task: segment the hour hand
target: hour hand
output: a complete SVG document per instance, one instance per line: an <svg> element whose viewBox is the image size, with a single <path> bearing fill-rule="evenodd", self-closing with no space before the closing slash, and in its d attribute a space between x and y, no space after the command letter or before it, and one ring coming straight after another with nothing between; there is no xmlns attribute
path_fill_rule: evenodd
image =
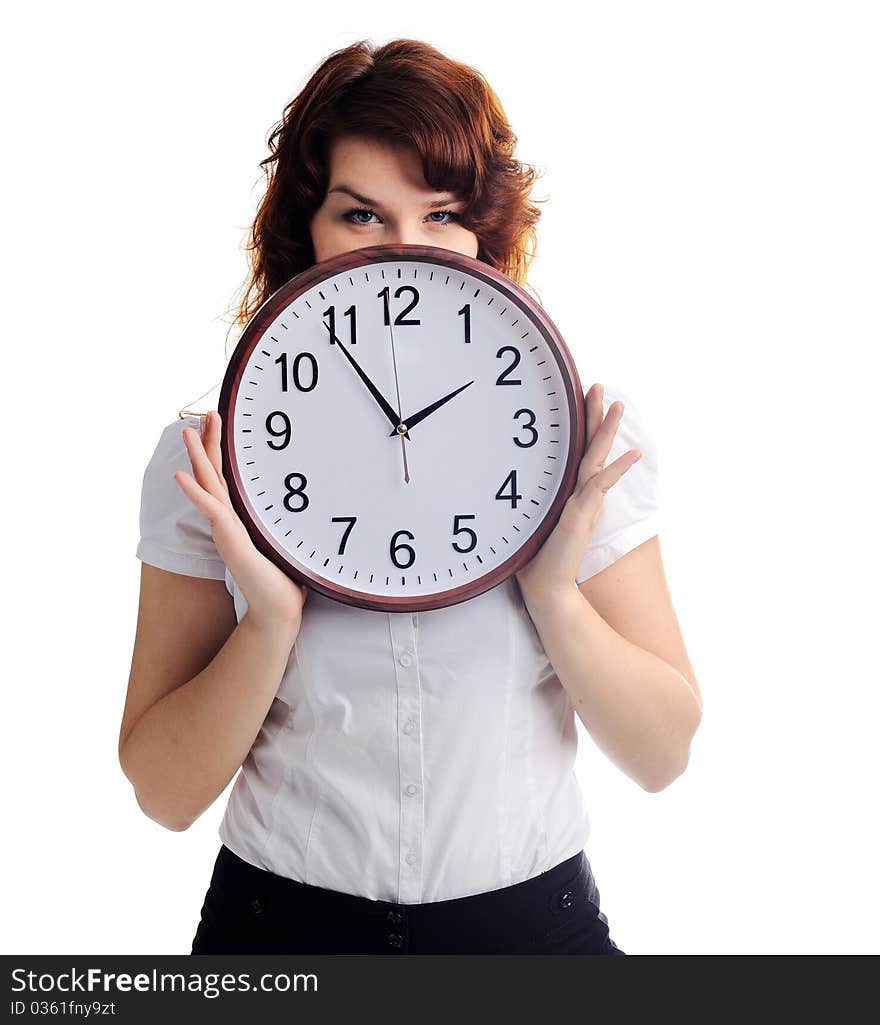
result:
<svg viewBox="0 0 880 1025"><path fill-rule="evenodd" d="M463 385L414 414L406 418L402 421L406 428L407 436L409 429L416 425L438 409L451 399L470 385L474 383L473 380ZM390 433L396 433L396 430Z"/></svg>
<svg viewBox="0 0 880 1025"><path fill-rule="evenodd" d="M397 429L401 421L399 415L388 402L351 355L343 344L335 335L327 321L322 322L330 334L332 339L338 346L363 382L378 405L395 428L392 434L399 433Z"/></svg>

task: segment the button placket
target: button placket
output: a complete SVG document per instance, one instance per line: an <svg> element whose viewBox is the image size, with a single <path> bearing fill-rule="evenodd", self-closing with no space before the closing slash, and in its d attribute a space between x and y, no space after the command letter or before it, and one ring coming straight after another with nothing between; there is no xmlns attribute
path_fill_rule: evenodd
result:
<svg viewBox="0 0 880 1025"><path fill-rule="evenodd" d="M396 674L398 703L397 710L399 768L398 787L400 814L399 847L398 854L399 890L397 899L401 904L418 903L421 899L421 865L424 811L423 804L422 754L420 684L416 651L416 619L410 615L389 613L392 643Z"/></svg>

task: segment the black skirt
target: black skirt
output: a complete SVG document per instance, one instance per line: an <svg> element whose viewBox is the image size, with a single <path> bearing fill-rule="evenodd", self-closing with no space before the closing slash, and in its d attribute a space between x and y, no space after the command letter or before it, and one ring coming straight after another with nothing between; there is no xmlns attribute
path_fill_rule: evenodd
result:
<svg viewBox="0 0 880 1025"><path fill-rule="evenodd" d="M224 844L218 853L192 946L191 954L237 953L296 954L625 954L610 938L608 920L599 907L599 894L586 853L582 851L540 875L503 888L449 900L408 905L352 895L281 877L242 860Z"/></svg>

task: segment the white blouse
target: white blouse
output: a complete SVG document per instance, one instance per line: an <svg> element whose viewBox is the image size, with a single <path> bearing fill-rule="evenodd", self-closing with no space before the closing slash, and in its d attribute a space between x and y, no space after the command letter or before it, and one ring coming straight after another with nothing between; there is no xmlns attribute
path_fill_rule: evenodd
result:
<svg viewBox="0 0 880 1025"><path fill-rule="evenodd" d="M513 576L477 597L452 606L411 614L358 609L310 591L298 634L272 706L232 788L219 829L220 840L245 861L284 877L350 894L408 904L451 899L511 885L540 874L583 849L591 826L574 768L578 740L573 705L550 664ZM240 622L248 604L219 555L206 520L172 478L177 469L193 473L181 432L187 425L199 430L199 418L193 415L166 425L143 476L137 558L172 572L225 581ZM606 495L603 510L576 577L578 584L659 532L657 452L634 405L627 396L606 385L605 410L617 398L626 406L608 461L635 447L644 455Z"/></svg>

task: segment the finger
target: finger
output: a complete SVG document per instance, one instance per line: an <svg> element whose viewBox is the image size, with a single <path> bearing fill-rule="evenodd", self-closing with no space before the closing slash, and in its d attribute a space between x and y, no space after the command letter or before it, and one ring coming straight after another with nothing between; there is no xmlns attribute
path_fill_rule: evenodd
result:
<svg viewBox="0 0 880 1025"><path fill-rule="evenodd" d="M200 486L217 499L222 501L227 498L226 492L208 455L198 433L193 428L184 428L182 433L189 457L193 472L193 476Z"/></svg>
<svg viewBox="0 0 880 1025"><path fill-rule="evenodd" d="M616 434L623 412L624 404L618 400L611 404L607 413L597 429L581 461L578 471L577 486L582 486L589 479L604 468Z"/></svg>
<svg viewBox="0 0 880 1025"><path fill-rule="evenodd" d="M631 449L617 458L613 462L585 480L581 491L581 495L598 494L605 495L621 478L632 466L642 458L642 452L636 449Z"/></svg>
<svg viewBox="0 0 880 1025"><path fill-rule="evenodd" d="M604 447L604 453L603 460L608 455L623 414L625 407L623 401L617 400L610 404L602 422L597 430L593 440L593 444L599 444Z"/></svg>
<svg viewBox="0 0 880 1025"><path fill-rule="evenodd" d="M223 475L223 467L221 447L222 419L217 411L210 411L206 414L205 423L205 429L202 436L204 446L222 487L228 494L228 488Z"/></svg>
<svg viewBox="0 0 880 1025"><path fill-rule="evenodd" d="M213 528L214 525L225 510L225 505L209 491L207 490L186 471L178 471L173 474L175 480L188 499L202 512Z"/></svg>
<svg viewBox="0 0 880 1025"><path fill-rule="evenodd" d="M587 430L586 443L588 447L602 421L603 411L604 385L595 382L585 395L586 411L586 426Z"/></svg>

